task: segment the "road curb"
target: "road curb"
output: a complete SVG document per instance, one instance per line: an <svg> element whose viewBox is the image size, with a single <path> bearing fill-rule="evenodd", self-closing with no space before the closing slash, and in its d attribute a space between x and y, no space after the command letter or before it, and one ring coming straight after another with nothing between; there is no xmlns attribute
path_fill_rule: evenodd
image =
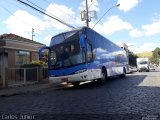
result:
<svg viewBox="0 0 160 120"><path fill-rule="evenodd" d="M13 87L15 88L1 89L0 92L0 97L7 97L14 96L22 94L26 94L30 92L34 92L45 89L50 87L50 85L48 84L35 84L33 85L27 86Z"/></svg>

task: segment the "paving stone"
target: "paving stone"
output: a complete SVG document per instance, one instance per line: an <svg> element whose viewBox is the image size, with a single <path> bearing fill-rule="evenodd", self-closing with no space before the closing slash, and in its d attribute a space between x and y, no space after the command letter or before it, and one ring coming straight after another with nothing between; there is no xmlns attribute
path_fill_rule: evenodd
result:
<svg viewBox="0 0 160 120"><path fill-rule="evenodd" d="M154 82L159 82L160 78L159 72L153 72L149 73L147 72L138 73L127 75L126 79L121 80L117 77L118 78L112 78L103 85L99 85L95 82L80 85L79 87L64 87L56 89L57 88L52 88L44 89L40 91L36 91L9 97L0 97L0 114L5 113L13 114L18 114L23 113L36 115L36 119L64 119L65 117L71 120L75 118L78 119L91 119L95 120L99 119L122 120L129 119L133 120L144 119L151 119L155 117L155 120L159 119L160 115L160 86ZM156 116L150 116L154 114Z"/></svg>

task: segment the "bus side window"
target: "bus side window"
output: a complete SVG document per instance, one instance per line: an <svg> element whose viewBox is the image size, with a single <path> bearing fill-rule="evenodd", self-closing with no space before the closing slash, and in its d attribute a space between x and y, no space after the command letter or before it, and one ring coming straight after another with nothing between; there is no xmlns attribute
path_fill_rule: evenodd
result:
<svg viewBox="0 0 160 120"><path fill-rule="evenodd" d="M87 61L91 61L93 58L92 49L91 45L87 43L87 53L86 58L87 56Z"/></svg>

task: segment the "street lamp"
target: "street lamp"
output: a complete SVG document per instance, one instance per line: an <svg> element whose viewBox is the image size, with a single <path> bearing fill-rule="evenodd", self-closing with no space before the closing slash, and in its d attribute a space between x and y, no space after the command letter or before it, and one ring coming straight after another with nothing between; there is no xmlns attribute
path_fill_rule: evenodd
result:
<svg viewBox="0 0 160 120"><path fill-rule="evenodd" d="M96 26L101 19L113 8L115 7L119 7L120 5L121 4L116 4L118 5L115 5L108 9L103 15L96 23L93 27L92 29Z"/></svg>

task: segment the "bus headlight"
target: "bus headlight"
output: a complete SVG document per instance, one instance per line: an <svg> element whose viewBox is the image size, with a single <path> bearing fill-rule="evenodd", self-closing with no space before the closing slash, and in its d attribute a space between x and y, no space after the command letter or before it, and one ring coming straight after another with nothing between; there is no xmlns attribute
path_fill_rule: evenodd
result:
<svg viewBox="0 0 160 120"><path fill-rule="evenodd" d="M76 74L82 73L88 70L86 69L81 69L83 70L79 70L74 73Z"/></svg>

